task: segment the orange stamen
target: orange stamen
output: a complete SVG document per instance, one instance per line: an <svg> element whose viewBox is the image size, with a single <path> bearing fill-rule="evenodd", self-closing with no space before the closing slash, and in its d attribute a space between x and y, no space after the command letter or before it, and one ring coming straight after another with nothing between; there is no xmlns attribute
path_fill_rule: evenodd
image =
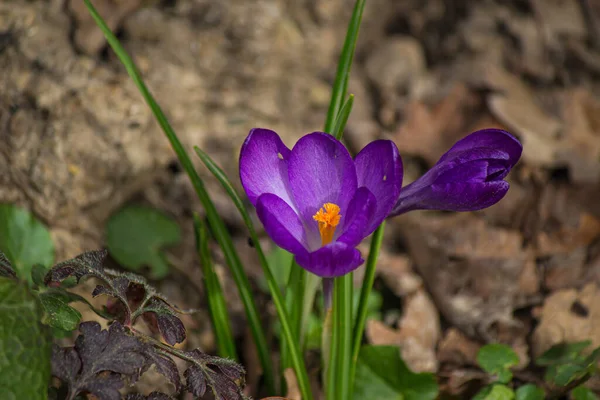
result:
<svg viewBox="0 0 600 400"><path fill-rule="evenodd" d="M319 227L319 231L321 238L322 246L332 242L336 227L339 224L341 216L339 213L340 211L340 207L333 203L325 203L321 209L320 208L314 216L313 214L313 219L318 222Z"/></svg>

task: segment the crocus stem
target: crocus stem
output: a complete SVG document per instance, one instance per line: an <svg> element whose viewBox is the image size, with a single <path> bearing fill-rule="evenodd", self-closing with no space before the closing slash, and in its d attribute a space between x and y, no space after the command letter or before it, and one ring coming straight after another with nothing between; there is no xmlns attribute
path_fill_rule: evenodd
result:
<svg viewBox="0 0 600 400"><path fill-rule="evenodd" d="M337 323L335 315L335 310L337 307L338 299L334 297L332 307L326 311L324 322L322 345L322 357L326 360L324 368L324 383L326 391L326 400L334 400L336 395L336 385L338 350L339 330L334 328Z"/></svg>
<svg viewBox="0 0 600 400"><path fill-rule="evenodd" d="M334 295L336 299L336 305L337 309L334 308L334 316L335 324L332 330L337 331L337 340L336 373L336 400L346 400L350 398L350 370L352 343L351 344L352 326L352 274L347 274L343 276L336 278L334 284Z"/></svg>
<svg viewBox="0 0 600 400"><path fill-rule="evenodd" d="M368 257L365 269L365 273L361 290L357 315L354 325L352 345L352 356L350 376L350 387L353 388L355 372L362 341L363 333L366 323L368 307L368 301L374 281L377 261L384 234L385 224L385 220L375 231L372 238Z"/></svg>
<svg viewBox="0 0 600 400"><path fill-rule="evenodd" d="M329 311L331 307L332 298L332 294L334 282L333 278L323 278L323 289L324 307L325 313Z"/></svg>

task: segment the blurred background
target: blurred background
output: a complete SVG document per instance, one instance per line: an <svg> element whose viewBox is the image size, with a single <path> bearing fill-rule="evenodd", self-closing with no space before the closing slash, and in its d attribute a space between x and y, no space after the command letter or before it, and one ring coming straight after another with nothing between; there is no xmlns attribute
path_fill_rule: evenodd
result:
<svg viewBox="0 0 600 400"><path fill-rule="evenodd" d="M388 226L376 284L380 298L379 315L368 323L367 338L370 343L398 345L412 370L437 372L446 392L461 396L483 375L474 368L476 351L483 342L503 341L520 355L522 376L529 376L528 361L558 342L590 339L600 347L600 16L599 0L368 0L349 89L356 97L344 140L354 153L378 137L395 140L403 157L406 185L427 170L457 140L479 128L498 127L512 132L525 145L522 159L509 176L511 188L505 200L485 211L464 214L414 213L394 219ZM171 272L156 285L183 308L205 306L191 222L192 211L203 212L186 175L145 103L80 0L2 0L0 6L0 201L29 209L50 228L59 261L105 245L107 220L128 203L160 209L180 224L183 240L167 254ZM322 129L337 61L353 3L349 0L94 0L95 5L136 62L149 87L190 153L196 144L217 161L239 188L237 159L243 139L253 126L275 129L290 147L303 134ZM267 317L275 312L261 293L261 272L238 213L219 185L198 161L198 169L235 238ZM236 338L248 343L243 311L234 286L215 247L215 258L227 292ZM206 316L186 316L190 342L209 351L215 342ZM244 356L247 367L256 357L248 345Z"/></svg>

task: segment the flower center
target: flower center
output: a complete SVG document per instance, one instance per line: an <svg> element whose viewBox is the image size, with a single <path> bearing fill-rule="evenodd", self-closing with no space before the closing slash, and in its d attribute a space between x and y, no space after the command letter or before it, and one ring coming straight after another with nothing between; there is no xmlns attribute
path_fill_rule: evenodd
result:
<svg viewBox="0 0 600 400"><path fill-rule="evenodd" d="M323 246L332 242L336 227L340 221L341 215L339 214L340 210L339 206L333 203L325 203L322 208L317 211L313 216L313 219L318 222L322 246Z"/></svg>

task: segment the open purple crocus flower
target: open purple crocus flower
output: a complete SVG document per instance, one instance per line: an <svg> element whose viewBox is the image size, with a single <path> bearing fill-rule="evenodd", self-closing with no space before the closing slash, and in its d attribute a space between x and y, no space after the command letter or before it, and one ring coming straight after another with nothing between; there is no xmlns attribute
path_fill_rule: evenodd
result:
<svg viewBox="0 0 600 400"><path fill-rule="evenodd" d="M305 269L322 277L334 277L343 275L357 268L364 261L356 247L364 238L374 231L387 216L398 199L402 181L402 163L396 146L393 142L385 140L374 141L365 147L353 160L344 145L332 136L321 132L316 132L303 136L290 151L275 132L265 129L252 129L242 147L240 157L240 175L242 184L268 234L278 246L294 254L296 262Z"/></svg>
<svg viewBox="0 0 600 400"><path fill-rule="evenodd" d="M522 144L508 132L498 129L483 129L475 132L460 140L447 152L441 157L434 167L416 181L403 188L397 202L392 211L390 217L413 210L421 209L455 211L473 211L483 209L493 205L503 198L509 188L509 183L503 180L520 158L522 151Z"/></svg>

